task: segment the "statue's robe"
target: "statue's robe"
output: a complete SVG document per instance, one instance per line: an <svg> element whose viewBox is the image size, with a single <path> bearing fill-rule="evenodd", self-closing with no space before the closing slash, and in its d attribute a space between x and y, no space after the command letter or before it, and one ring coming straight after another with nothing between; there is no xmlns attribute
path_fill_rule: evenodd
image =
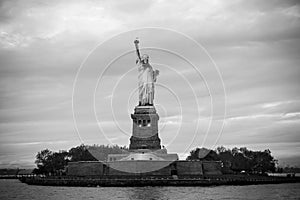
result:
<svg viewBox="0 0 300 200"><path fill-rule="evenodd" d="M158 75L158 71L153 71L153 70L152 66L148 63L145 64L141 62L139 62L137 63L138 67L138 83L139 97L139 101L141 105L153 105L154 93L154 82L156 82L156 76Z"/></svg>

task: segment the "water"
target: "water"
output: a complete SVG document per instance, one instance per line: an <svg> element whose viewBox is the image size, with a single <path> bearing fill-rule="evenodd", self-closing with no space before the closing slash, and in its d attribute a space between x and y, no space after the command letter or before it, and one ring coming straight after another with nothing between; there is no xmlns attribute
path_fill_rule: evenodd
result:
<svg viewBox="0 0 300 200"><path fill-rule="evenodd" d="M27 185L16 180L2 180L0 182L0 200L9 199L20 199L25 200L38 199L36 200L45 199L58 199L62 200L67 199L82 199L125 200L136 200L140 199L151 200L167 200L202 199L206 200L211 199L231 199L229 200L240 199L252 200L261 199L265 200L272 199L300 199L300 183L286 184L255 185L247 186L228 186L206 187L110 187L106 188L86 187L62 187L40 186Z"/></svg>

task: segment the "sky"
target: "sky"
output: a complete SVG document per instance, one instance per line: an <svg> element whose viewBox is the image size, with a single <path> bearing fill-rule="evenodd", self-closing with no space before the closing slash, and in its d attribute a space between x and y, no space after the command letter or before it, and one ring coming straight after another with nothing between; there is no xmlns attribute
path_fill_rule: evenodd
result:
<svg viewBox="0 0 300 200"><path fill-rule="evenodd" d="M300 6L298 1L259 0L247 1L186 0L182 1L147 0L101 1L88 0L76 1L0 0L0 168L9 167L33 167L36 153L46 148L54 151L66 150L81 144L116 144L128 147L132 124L130 115L137 104L137 72L135 64L134 39L139 37L141 52L149 54L151 66L160 71L155 90L155 106L160 116L159 131L160 138L170 153L178 153L182 159L195 147L215 148L222 145L229 148L236 147L247 147L253 150L262 150L269 149L282 166L300 166L300 65Z"/></svg>

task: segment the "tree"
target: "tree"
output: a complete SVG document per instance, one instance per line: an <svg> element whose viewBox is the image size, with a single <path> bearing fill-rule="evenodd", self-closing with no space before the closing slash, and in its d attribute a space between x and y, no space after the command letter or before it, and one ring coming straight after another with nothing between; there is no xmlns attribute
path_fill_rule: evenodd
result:
<svg viewBox="0 0 300 200"><path fill-rule="evenodd" d="M64 151L62 152L60 152L56 153L58 152L53 153L50 157L51 163L52 161L53 171L61 170L64 170L65 166L67 165L69 160L68 157L68 152Z"/></svg>
<svg viewBox="0 0 300 200"><path fill-rule="evenodd" d="M48 149L44 149L46 150L43 150L36 155L36 159L35 162L37 165L38 169L36 171L37 173L42 174L48 173L52 171L52 162L51 164L50 159L53 154L53 152Z"/></svg>
<svg viewBox="0 0 300 200"><path fill-rule="evenodd" d="M188 155L187 160L221 160L223 164L224 171L229 172L234 172L238 173L242 171L245 171L249 173L262 173L270 171L274 173L276 166L276 161L271 154L271 152L269 149L262 151L255 151L249 150L245 147L239 148L235 147L231 149L227 149L222 146L221 147L217 147L215 151L202 148L197 148L191 151L189 157Z"/></svg>
<svg viewBox="0 0 300 200"><path fill-rule="evenodd" d="M219 157L215 151L204 148L196 148L196 149L191 151L189 156L185 159L188 160L203 160L212 161L216 161L220 160Z"/></svg>
<svg viewBox="0 0 300 200"><path fill-rule="evenodd" d="M261 152L261 151L254 152L253 169L258 172L266 172L268 171L275 172L275 167L276 161L272 155L271 156L271 151L268 149L265 150Z"/></svg>
<svg viewBox="0 0 300 200"><path fill-rule="evenodd" d="M93 157L93 156L88 150L86 146L82 144L82 145L75 147L71 149L70 149L68 154L70 158L70 161L74 162L79 161L97 161L97 159Z"/></svg>
<svg viewBox="0 0 300 200"><path fill-rule="evenodd" d="M243 171L250 172L260 172L275 171L275 164L276 160L271 156L271 152L270 150L260 151L253 151L249 150L245 147L238 148L236 147L231 150L229 149L226 150L222 149L222 151L221 151L217 149L217 152L219 152L220 159L224 162L230 163L230 169L237 172Z"/></svg>
<svg viewBox="0 0 300 200"><path fill-rule="evenodd" d="M216 153L219 154L227 151L227 149L223 146L218 147L216 149Z"/></svg>

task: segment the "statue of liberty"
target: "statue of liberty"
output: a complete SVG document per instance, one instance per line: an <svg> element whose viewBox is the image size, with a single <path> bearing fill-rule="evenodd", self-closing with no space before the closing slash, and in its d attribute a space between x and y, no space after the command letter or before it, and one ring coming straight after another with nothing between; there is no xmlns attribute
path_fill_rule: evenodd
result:
<svg viewBox="0 0 300 200"><path fill-rule="evenodd" d="M139 106L151 106L153 105L154 93L154 84L156 81L159 71L157 70L153 70L152 66L149 63L149 56L145 54L141 57L140 54L138 45L139 41L137 38L134 42L135 43L136 51L138 59L137 59L136 63L138 67L138 82L139 102Z"/></svg>

